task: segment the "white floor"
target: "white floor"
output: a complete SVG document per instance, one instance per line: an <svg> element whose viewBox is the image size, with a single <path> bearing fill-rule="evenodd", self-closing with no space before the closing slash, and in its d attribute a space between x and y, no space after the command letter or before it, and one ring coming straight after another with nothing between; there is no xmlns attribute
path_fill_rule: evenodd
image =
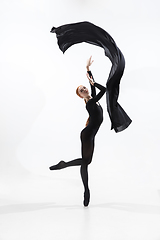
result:
<svg viewBox="0 0 160 240"><path fill-rule="evenodd" d="M62 239L69 240L122 240L160 240L160 200L159 189L154 189L148 186L137 186L121 185L116 179L103 177L96 178L90 177L91 199L89 207L84 208L82 204L83 198L83 190L80 178L72 177L69 170L68 177L65 171L65 179L62 172L53 172L48 176L42 176L27 174L24 178L17 176L1 182L0 211L0 240L58 240Z"/></svg>

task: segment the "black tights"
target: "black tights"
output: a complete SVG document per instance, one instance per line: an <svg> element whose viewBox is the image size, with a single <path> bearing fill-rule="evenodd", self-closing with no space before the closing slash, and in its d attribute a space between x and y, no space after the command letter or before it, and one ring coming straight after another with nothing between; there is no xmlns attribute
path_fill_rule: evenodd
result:
<svg viewBox="0 0 160 240"><path fill-rule="evenodd" d="M61 161L59 164L55 165L55 167L57 166L58 168L56 169L61 169L72 166L81 166L80 169L81 176L85 191L87 190L87 191L89 190L88 183L88 162L87 164L85 160L82 159L84 158L80 158L67 162ZM53 167L54 168L54 165Z"/></svg>
<svg viewBox="0 0 160 240"><path fill-rule="evenodd" d="M90 192L89 194L88 177L88 165L91 163L94 149L94 139L91 139L87 140L82 138L84 137L81 137L82 143L82 158L80 158L67 162L62 161L57 164L50 167L50 170L54 170L61 169L72 166L81 166L80 169L81 176L84 187L84 198L89 200L86 200L86 204L84 201L84 205L87 206L89 202Z"/></svg>

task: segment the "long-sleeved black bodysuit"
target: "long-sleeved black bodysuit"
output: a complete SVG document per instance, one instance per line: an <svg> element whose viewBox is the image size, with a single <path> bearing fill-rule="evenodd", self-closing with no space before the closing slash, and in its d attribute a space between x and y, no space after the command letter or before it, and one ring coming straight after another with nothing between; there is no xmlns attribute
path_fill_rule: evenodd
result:
<svg viewBox="0 0 160 240"><path fill-rule="evenodd" d="M92 98L86 103L86 108L89 114L89 123L87 127L83 129L81 133L82 151L82 159L88 164L91 162L94 148L94 139L97 132L103 120L103 110L99 103L98 102L102 96L103 96L106 91L106 88L97 83L94 83L94 87L92 84L91 87L91 94ZM96 92L95 87L97 87L100 91L96 96ZM88 72L91 77L92 76L91 72Z"/></svg>
<svg viewBox="0 0 160 240"><path fill-rule="evenodd" d="M80 170L82 179L84 186L85 191L84 194L84 206L88 206L90 198L90 194L88 184L88 164L90 164L91 163L94 149L94 139L102 122L103 122L103 110L99 103L98 102L103 95L105 94L106 90L106 88L95 82L94 85L95 86L91 85L91 94L92 98L86 103L86 108L89 114L89 124L81 131L81 135L82 157L68 162L61 161L56 165L51 166L49 170L55 170L65 168L71 166L81 166ZM96 96L96 92L95 87L99 89L100 91ZM89 75L93 78L93 77L90 71L88 71Z"/></svg>

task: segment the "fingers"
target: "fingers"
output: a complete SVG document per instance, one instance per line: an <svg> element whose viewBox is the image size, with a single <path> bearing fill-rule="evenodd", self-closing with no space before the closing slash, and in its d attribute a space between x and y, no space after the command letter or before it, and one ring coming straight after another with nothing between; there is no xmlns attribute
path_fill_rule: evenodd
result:
<svg viewBox="0 0 160 240"><path fill-rule="evenodd" d="M88 73L86 74L89 81L93 81L92 80L89 75Z"/></svg>
<svg viewBox="0 0 160 240"><path fill-rule="evenodd" d="M90 56L90 61L91 63L95 60L92 60L92 56Z"/></svg>
<svg viewBox="0 0 160 240"><path fill-rule="evenodd" d="M92 61L92 56L90 56L89 60L90 66L94 61L93 59Z"/></svg>
<svg viewBox="0 0 160 240"><path fill-rule="evenodd" d="M88 73L86 74L88 79L89 79L89 81L93 86L94 84L94 82L91 75L91 78Z"/></svg>
<svg viewBox="0 0 160 240"><path fill-rule="evenodd" d="M90 80L91 79L88 73L86 73L87 78Z"/></svg>
<svg viewBox="0 0 160 240"><path fill-rule="evenodd" d="M87 61L87 66L91 66L91 64L95 61L90 59L92 59L92 56L90 56L90 57Z"/></svg>

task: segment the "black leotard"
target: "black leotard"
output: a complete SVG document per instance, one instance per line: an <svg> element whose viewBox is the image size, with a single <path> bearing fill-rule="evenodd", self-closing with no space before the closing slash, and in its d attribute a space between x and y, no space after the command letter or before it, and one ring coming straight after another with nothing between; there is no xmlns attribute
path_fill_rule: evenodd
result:
<svg viewBox="0 0 160 240"><path fill-rule="evenodd" d="M88 164L91 162L94 148L94 138L100 126L103 121L103 110L99 103L98 102L102 96L103 96L106 91L106 88L95 82L94 85L95 86L91 85L91 94L92 98L86 103L86 108L89 114L89 123L87 127L83 129L81 133L82 151L82 158ZM100 91L96 96L96 92L95 87L97 87ZM89 75L93 77L90 71L89 70Z"/></svg>

